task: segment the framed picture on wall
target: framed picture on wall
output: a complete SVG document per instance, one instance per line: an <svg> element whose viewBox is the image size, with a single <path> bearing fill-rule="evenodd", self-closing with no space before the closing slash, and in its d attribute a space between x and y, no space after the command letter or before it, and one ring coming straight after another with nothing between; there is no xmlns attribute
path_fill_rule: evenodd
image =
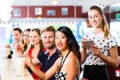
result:
<svg viewBox="0 0 120 80"><path fill-rule="evenodd" d="M64 7L61 9L62 15L68 15L68 8L67 7Z"/></svg>
<svg viewBox="0 0 120 80"><path fill-rule="evenodd" d="M47 16L55 16L56 14L55 10L47 10Z"/></svg>
<svg viewBox="0 0 120 80"><path fill-rule="evenodd" d="M42 15L42 8L40 7L36 7L35 10L35 15Z"/></svg>
<svg viewBox="0 0 120 80"><path fill-rule="evenodd" d="M14 9L13 12L13 16L21 16L21 12L20 9Z"/></svg>

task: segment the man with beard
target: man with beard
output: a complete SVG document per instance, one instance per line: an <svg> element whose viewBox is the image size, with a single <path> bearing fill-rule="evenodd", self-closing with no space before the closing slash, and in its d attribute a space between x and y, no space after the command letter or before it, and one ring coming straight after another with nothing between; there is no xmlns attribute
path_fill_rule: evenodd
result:
<svg viewBox="0 0 120 80"><path fill-rule="evenodd" d="M32 60L32 62L35 66L36 65L40 64L41 66L42 71L45 72L51 67L59 56L59 54L55 44L55 30L53 26L48 26L50 27L46 27L43 31L42 29L41 35L44 47L45 47L45 51L43 52L39 55L38 56L37 58ZM54 75L51 79L48 80L55 80L55 79Z"/></svg>

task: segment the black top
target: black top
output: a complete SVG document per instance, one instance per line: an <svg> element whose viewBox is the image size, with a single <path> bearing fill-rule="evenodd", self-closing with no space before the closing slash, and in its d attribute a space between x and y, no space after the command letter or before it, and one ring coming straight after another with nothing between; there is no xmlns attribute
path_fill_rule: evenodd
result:
<svg viewBox="0 0 120 80"><path fill-rule="evenodd" d="M38 54L38 59L42 64L42 68L41 69L45 72L52 66L59 56L59 53L57 49L56 49L54 53L51 57L47 54L49 54L48 51L45 51L39 55ZM49 79L50 80L55 80L55 77L54 76Z"/></svg>

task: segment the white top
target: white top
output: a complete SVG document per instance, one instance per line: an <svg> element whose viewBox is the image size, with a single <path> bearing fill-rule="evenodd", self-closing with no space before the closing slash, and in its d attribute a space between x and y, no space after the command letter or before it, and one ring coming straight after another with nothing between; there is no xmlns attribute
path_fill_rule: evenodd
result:
<svg viewBox="0 0 120 80"><path fill-rule="evenodd" d="M117 45L116 39L111 35L110 35L106 38L104 38L104 33L96 34L92 31L90 32L85 34L84 37L85 38L87 38L87 40L93 40L95 45L95 46L99 47L102 53L106 56L110 56L109 52L110 48L111 48ZM86 50L87 57L85 63L85 65L105 65L107 64L103 61L97 56L89 49L90 50Z"/></svg>

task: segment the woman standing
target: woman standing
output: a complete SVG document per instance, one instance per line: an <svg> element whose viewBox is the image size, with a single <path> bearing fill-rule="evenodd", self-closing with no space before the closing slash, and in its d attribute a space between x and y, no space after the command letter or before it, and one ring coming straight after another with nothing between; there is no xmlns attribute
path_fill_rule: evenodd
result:
<svg viewBox="0 0 120 80"><path fill-rule="evenodd" d="M84 36L82 40L82 48L83 48L81 52L84 57L85 60L84 65L85 63L83 78L87 78L89 80L110 80L109 77L106 67L106 65L109 65L115 68L119 67L118 66L118 56L117 47L117 43L115 39L110 33L108 27L108 25L103 12L102 11L100 7L96 6L92 6L89 11L88 14L88 18L90 23L93 28L94 29L90 32L84 35ZM88 46L88 44L86 44L86 40L88 41L92 41L95 43L91 45L89 45L89 48L87 48Z"/></svg>

